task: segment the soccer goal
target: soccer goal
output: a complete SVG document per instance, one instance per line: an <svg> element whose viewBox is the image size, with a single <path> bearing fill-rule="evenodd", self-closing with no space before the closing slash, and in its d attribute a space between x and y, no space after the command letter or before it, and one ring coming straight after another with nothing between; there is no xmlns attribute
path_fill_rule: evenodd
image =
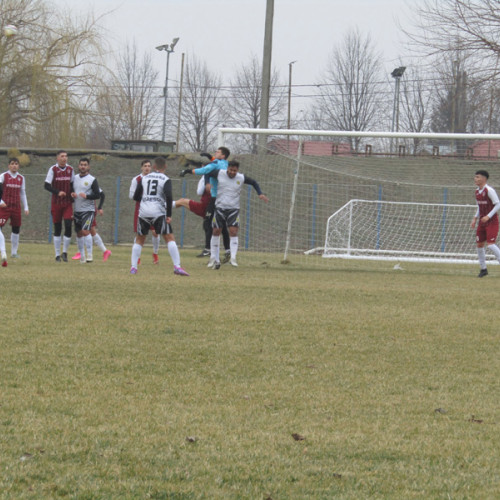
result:
<svg viewBox="0 0 500 500"><path fill-rule="evenodd" d="M219 130L219 145L226 145L240 162L240 170L257 180L270 199L269 205L264 204L249 190L243 194L240 216L240 246L242 250L274 254L281 261L331 266L335 259L323 258L338 256L363 259L369 258L450 262L476 262L475 236L469 225L475 210L473 175L477 169L489 170L491 185L500 188L500 134L412 134L408 133L257 129L224 129Z"/></svg>
<svg viewBox="0 0 500 500"><path fill-rule="evenodd" d="M477 259L474 242L473 233L469 227L470 222L476 211L475 205L435 204L364 200L351 200L329 218L327 223L325 245L321 250L323 257L409 261L463 263L475 263Z"/></svg>

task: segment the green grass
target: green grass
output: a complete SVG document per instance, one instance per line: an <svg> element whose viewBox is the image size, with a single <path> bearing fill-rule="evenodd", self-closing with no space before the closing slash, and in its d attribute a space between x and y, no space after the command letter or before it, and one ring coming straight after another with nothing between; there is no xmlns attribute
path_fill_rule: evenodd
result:
<svg viewBox="0 0 500 500"><path fill-rule="evenodd" d="M498 409L500 354L498 335L498 296L500 269L491 265L489 277L477 280L477 266L403 264L404 271L394 271L391 263L341 261L328 271L275 264L271 258L242 253L238 269L224 267L218 272L208 270L195 251L182 251L183 266L192 274L189 278L174 276L165 247L158 268L149 262L150 250L145 250L138 276L128 276L130 248L116 247L110 260L83 266L74 262L54 264L52 245L20 245L21 259L0 270L2 297L0 388L0 495L1 499L54 498L103 499L117 498L190 499L303 499L500 498L500 479Z"/></svg>

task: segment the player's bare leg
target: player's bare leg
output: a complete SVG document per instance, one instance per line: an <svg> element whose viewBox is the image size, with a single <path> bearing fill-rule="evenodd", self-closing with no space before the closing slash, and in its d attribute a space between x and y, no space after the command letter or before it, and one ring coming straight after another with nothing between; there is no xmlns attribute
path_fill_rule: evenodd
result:
<svg viewBox="0 0 500 500"><path fill-rule="evenodd" d="M189 203L191 200L186 198L182 198L180 199L175 201L175 208L183 207L189 210Z"/></svg>

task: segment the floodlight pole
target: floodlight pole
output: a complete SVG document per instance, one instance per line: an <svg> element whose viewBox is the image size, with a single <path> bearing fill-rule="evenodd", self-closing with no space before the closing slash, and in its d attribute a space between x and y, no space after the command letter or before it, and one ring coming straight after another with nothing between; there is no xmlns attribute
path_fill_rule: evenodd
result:
<svg viewBox="0 0 500 500"><path fill-rule="evenodd" d="M401 78L403 75L406 67L398 67L392 71L391 75L395 80L395 90L393 110L392 124L391 128L391 132L399 132L399 104L400 82ZM392 139L391 140L391 153L393 152L393 148Z"/></svg>
<svg viewBox="0 0 500 500"><path fill-rule="evenodd" d="M174 52L174 48L179 40L178 36L177 38L174 38L171 44L166 44L156 47L157 50L167 52L166 69L165 85L163 90L164 102L163 116L162 133L162 141L165 142L166 136L166 121L167 109L168 87L169 63L169 58L171 53Z"/></svg>

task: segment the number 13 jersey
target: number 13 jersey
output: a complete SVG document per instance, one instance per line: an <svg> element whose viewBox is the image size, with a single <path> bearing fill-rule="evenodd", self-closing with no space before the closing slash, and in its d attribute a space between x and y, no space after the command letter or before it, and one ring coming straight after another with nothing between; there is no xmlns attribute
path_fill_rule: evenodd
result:
<svg viewBox="0 0 500 500"><path fill-rule="evenodd" d="M161 172L153 172L141 178L142 190L142 196L139 211L139 217L144 218L155 218L163 216L171 217L172 207L172 184L170 178Z"/></svg>

